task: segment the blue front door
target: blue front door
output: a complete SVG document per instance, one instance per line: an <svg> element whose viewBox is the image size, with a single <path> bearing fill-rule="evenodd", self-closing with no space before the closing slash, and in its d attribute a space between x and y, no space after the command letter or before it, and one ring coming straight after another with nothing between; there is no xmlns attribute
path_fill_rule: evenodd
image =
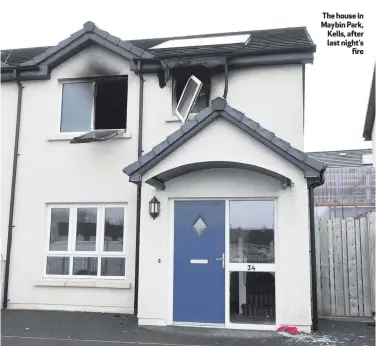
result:
<svg viewBox="0 0 376 346"><path fill-rule="evenodd" d="M225 322L225 272L221 258L225 251L225 201L181 201L175 203L174 234L174 275L173 318L174 322L221 323Z"/></svg>

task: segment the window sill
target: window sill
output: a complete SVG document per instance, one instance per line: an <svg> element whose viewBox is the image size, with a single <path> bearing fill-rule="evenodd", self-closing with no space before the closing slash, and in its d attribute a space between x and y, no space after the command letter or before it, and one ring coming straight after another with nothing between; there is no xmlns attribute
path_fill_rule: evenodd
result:
<svg viewBox="0 0 376 346"><path fill-rule="evenodd" d="M176 116L171 116L169 117L168 117L164 120L167 122L181 122L181 120Z"/></svg>
<svg viewBox="0 0 376 346"><path fill-rule="evenodd" d="M51 142L52 141L69 141L76 137L80 136L88 132L76 132L74 133L58 133L47 138L47 141ZM115 140L128 139L132 138L131 133L125 133L112 139L110 141Z"/></svg>
<svg viewBox="0 0 376 346"><path fill-rule="evenodd" d="M181 122L181 121L176 115L172 115L170 116L165 118L165 121L168 122ZM188 121L194 118L199 113L190 113L190 115L188 117L187 121Z"/></svg>
<svg viewBox="0 0 376 346"><path fill-rule="evenodd" d="M40 287L70 287L93 288L104 288L125 289L130 289L132 286L130 282L119 279L115 280L107 279L72 279L44 278L35 283L34 285Z"/></svg>

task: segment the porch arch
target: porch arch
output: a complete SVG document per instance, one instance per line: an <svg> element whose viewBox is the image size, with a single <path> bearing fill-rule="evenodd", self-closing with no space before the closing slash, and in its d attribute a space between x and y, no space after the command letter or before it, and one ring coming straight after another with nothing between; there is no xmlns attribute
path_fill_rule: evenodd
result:
<svg viewBox="0 0 376 346"><path fill-rule="evenodd" d="M160 190L165 190L165 183L171 180L186 174L190 173L204 170L208 169L225 168L246 170L263 174L274 178L280 181L282 188L286 188L292 185L291 179L276 172L254 165L237 162L225 161L207 161L203 162L199 162L191 163L175 167L171 169L161 172L145 181L146 183Z"/></svg>

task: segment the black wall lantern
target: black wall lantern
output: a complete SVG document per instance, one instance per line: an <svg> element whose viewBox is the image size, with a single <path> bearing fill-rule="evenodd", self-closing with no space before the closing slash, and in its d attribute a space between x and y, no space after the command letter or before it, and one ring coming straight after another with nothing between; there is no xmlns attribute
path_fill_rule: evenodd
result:
<svg viewBox="0 0 376 346"><path fill-rule="evenodd" d="M160 203L158 199L155 196L150 200L149 205L149 212L150 216L154 219L159 216L160 212Z"/></svg>

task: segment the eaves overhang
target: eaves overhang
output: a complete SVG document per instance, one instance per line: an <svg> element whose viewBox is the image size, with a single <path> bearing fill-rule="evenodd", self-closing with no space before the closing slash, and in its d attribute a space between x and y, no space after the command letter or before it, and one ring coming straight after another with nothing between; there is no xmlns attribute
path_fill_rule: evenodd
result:
<svg viewBox="0 0 376 346"><path fill-rule="evenodd" d="M136 58L132 59L131 70L137 73L156 73L167 67L171 69L173 68L199 66L211 68L222 66L226 63L229 68L238 68L256 66L284 65L293 64L312 64L314 60L314 52L276 52L268 54L246 55L242 54L232 55L220 55L202 56L180 57L156 58L145 59L143 58Z"/></svg>

